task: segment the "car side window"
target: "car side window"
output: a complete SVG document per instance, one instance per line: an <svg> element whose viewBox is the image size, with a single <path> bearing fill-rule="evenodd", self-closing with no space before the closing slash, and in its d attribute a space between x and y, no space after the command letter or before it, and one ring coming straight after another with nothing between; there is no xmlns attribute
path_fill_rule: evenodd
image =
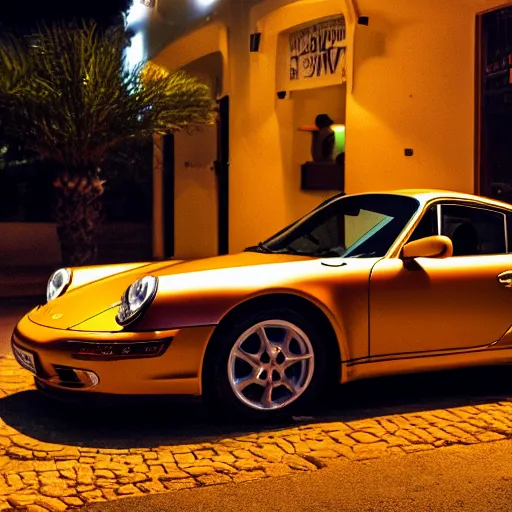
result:
<svg viewBox="0 0 512 512"><path fill-rule="evenodd" d="M442 205L441 210L441 234L448 236L452 240L454 251L452 256L462 256L496 254L506 254L505 217L502 213L486 209L459 205Z"/></svg>
<svg viewBox="0 0 512 512"><path fill-rule="evenodd" d="M431 206L424 214L420 221L409 238L408 242L410 242L431 236L434 236L438 234L437 219L437 206Z"/></svg>

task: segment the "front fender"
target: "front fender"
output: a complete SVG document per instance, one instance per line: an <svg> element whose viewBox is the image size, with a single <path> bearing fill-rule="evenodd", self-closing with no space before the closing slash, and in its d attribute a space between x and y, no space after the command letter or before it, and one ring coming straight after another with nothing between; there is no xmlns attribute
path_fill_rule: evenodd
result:
<svg viewBox="0 0 512 512"><path fill-rule="evenodd" d="M154 262L134 262L132 263L111 264L105 265L98 265L79 267L72 267L67 269L71 271L71 282L68 287L67 291L78 288L89 283L100 280L107 277L129 271L146 266L154 265ZM180 260L175 260L171 261L166 261L164 265L169 266L183 262Z"/></svg>
<svg viewBox="0 0 512 512"><path fill-rule="evenodd" d="M373 261L353 261L350 266L331 267L322 265L317 261L312 260L288 265L267 265L248 269L243 267L207 272L194 272L161 276L157 294L152 304L132 329L148 331L216 325L231 311L238 306L257 297L272 294L295 295L307 301L322 311L334 328L344 360L368 356L368 307L369 273Z"/></svg>

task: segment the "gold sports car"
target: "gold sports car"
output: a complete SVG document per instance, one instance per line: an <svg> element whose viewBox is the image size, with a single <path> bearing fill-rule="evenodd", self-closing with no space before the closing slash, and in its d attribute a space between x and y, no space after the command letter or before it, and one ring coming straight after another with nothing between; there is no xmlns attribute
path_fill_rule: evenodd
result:
<svg viewBox="0 0 512 512"><path fill-rule="evenodd" d="M427 189L334 196L272 237L239 253L197 260L123 264L59 269L49 278L46 303L30 311L13 330L12 351L20 364L34 374L37 388L55 395L200 395L231 413L260 417L295 411L323 395L329 385L373 376L512 362L512 206L482 197Z"/></svg>

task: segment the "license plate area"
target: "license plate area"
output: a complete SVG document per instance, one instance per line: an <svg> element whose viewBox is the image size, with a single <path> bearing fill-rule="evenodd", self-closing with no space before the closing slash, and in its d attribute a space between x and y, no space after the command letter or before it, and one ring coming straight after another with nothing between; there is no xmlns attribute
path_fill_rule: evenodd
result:
<svg viewBox="0 0 512 512"><path fill-rule="evenodd" d="M34 354L18 347L14 344L12 344L12 348L15 358L20 365L35 375L37 374Z"/></svg>

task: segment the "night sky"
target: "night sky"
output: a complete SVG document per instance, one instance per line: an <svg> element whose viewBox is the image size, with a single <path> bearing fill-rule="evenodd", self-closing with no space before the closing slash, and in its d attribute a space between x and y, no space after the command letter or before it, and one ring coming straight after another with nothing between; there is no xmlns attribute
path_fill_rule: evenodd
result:
<svg viewBox="0 0 512 512"><path fill-rule="evenodd" d="M32 28L42 21L56 21L77 19L94 19L102 25L109 24L124 11L128 10L131 5L132 0L10 0L3 0L0 15L0 25L3 30L11 28L24 30Z"/></svg>

